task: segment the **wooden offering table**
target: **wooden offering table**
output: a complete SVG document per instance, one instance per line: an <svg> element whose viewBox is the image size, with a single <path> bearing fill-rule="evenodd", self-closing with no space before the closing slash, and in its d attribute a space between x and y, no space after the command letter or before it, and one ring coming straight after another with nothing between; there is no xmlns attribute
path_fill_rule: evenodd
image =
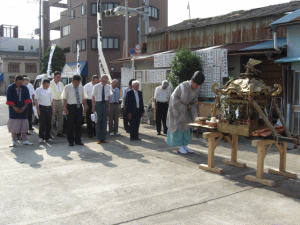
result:
<svg viewBox="0 0 300 225"><path fill-rule="evenodd" d="M223 133L215 131L216 132L207 132L203 133L203 137L208 140L208 164L200 164L199 168L216 173L221 174L224 172L223 170L214 166L214 158L215 150L219 143L221 139L226 138L231 145L231 160L224 160L225 164L241 168L245 168L247 164L241 163L240 164L237 160L238 144L238 136L236 135L226 136L225 137Z"/></svg>
<svg viewBox="0 0 300 225"><path fill-rule="evenodd" d="M277 170L269 169L268 173L283 176L289 178L296 179L298 175L286 171L286 155L287 151L288 143L284 141L270 140L254 140L253 142L252 140L252 145L257 148L257 167L256 176L248 175L244 177L245 179L246 180L260 183L264 185L270 186L274 186L275 184L274 180L264 179L264 160L267 153L267 149L273 145L275 145L278 150L280 154L280 157L279 170Z"/></svg>

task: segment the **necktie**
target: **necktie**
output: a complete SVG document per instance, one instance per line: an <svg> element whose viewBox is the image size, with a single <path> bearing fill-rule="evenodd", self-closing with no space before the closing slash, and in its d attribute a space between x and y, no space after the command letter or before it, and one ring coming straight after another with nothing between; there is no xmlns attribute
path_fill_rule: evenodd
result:
<svg viewBox="0 0 300 225"><path fill-rule="evenodd" d="M105 86L103 86L102 89L102 102L106 101L105 100Z"/></svg>
<svg viewBox="0 0 300 225"><path fill-rule="evenodd" d="M117 101L117 98L116 87L114 90L114 103L118 102Z"/></svg>
<svg viewBox="0 0 300 225"><path fill-rule="evenodd" d="M76 99L77 105L78 105L82 104L80 102L79 89L78 87L74 87L75 89Z"/></svg>

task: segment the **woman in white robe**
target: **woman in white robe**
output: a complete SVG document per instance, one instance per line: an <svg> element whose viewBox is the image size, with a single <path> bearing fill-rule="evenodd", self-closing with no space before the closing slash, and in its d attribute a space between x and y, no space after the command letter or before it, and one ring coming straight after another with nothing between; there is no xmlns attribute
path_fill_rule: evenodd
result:
<svg viewBox="0 0 300 225"><path fill-rule="evenodd" d="M192 150L187 147L191 139L192 134L188 124L194 121L197 115L197 106L198 98L200 90L200 85L205 81L205 77L200 71L196 71L193 76L191 80L181 83L174 91L171 96L169 103L169 107L167 117L167 124L168 130L167 139L167 143L172 146L179 146L178 152L182 154L192 153Z"/></svg>

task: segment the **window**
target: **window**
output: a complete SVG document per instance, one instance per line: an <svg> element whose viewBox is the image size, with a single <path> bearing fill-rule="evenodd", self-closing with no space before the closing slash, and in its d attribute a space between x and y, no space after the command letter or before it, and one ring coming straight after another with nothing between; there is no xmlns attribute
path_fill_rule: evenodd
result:
<svg viewBox="0 0 300 225"><path fill-rule="evenodd" d="M77 45L79 45L79 50L81 51L85 51L86 49L86 40L84 39L82 40L80 40L76 41L75 52L77 51Z"/></svg>
<svg viewBox="0 0 300 225"><path fill-rule="evenodd" d="M119 7L119 3L113 3L109 2L111 3L102 3L102 11L105 10L113 9L117 7L118 5ZM92 3L91 6L91 15L97 15L97 3Z"/></svg>
<svg viewBox="0 0 300 225"><path fill-rule="evenodd" d="M69 53L70 51L70 47L65 48L63 49L64 53Z"/></svg>
<svg viewBox="0 0 300 225"><path fill-rule="evenodd" d="M97 38L92 38L91 41L91 49L93 50L97 50L98 43L97 42Z"/></svg>
<svg viewBox="0 0 300 225"><path fill-rule="evenodd" d="M118 49L120 48L119 43L119 38L109 37L104 37L103 40L103 49Z"/></svg>
<svg viewBox="0 0 300 225"><path fill-rule="evenodd" d="M158 20L159 18L159 9L155 7L151 6L149 6L149 17L152 19Z"/></svg>
<svg viewBox="0 0 300 225"><path fill-rule="evenodd" d="M19 45L18 48L19 51L24 51L24 46L23 45Z"/></svg>
<svg viewBox="0 0 300 225"><path fill-rule="evenodd" d="M119 49L120 47L119 42L120 44L119 38L111 37L104 37L102 40L102 48L106 50L110 49L113 50ZM91 41L91 46L92 50L96 50L98 45L97 40L97 38L92 38Z"/></svg>
<svg viewBox="0 0 300 225"><path fill-rule="evenodd" d="M74 9L70 9L70 18L75 18L76 12L76 10Z"/></svg>
<svg viewBox="0 0 300 225"><path fill-rule="evenodd" d="M83 4L81 6L81 15L86 15L86 6L87 5Z"/></svg>
<svg viewBox="0 0 300 225"><path fill-rule="evenodd" d="M107 10L117 8L115 7L119 6L119 3L102 3L103 10Z"/></svg>
<svg viewBox="0 0 300 225"><path fill-rule="evenodd" d="M20 73L20 64L18 63L9 63L8 66L8 72L11 73Z"/></svg>
<svg viewBox="0 0 300 225"><path fill-rule="evenodd" d="M97 3L92 3L91 6L91 15L97 15Z"/></svg>
<svg viewBox="0 0 300 225"><path fill-rule="evenodd" d="M62 27L62 37L65 37L70 35L71 33L71 26L69 25Z"/></svg>
<svg viewBox="0 0 300 225"><path fill-rule="evenodd" d="M108 47L108 39L107 38L103 38L102 41L102 47L103 49L107 49Z"/></svg>
<svg viewBox="0 0 300 225"><path fill-rule="evenodd" d="M25 63L25 73L37 73L37 64L33 63Z"/></svg>

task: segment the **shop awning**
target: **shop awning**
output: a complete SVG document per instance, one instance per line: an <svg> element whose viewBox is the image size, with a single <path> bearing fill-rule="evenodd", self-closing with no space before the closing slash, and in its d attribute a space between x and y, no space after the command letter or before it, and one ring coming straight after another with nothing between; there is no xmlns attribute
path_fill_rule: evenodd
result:
<svg viewBox="0 0 300 225"><path fill-rule="evenodd" d="M269 40L261 43L244 48L239 51L252 51L265 50L274 49L274 40ZM280 48L285 48L287 45L287 39L285 38L278 38L277 41L277 47Z"/></svg>
<svg viewBox="0 0 300 225"><path fill-rule="evenodd" d="M62 75L76 75L77 73L77 62L68 62L70 63L66 63L62 71ZM85 61L80 61L79 63L80 67L79 71L81 76L87 76L88 74L88 63Z"/></svg>
<svg viewBox="0 0 300 225"><path fill-rule="evenodd" d="M300 57L287 57L283 58L280 59L274 61L277 63L287 63L300 62Z"/></svg>

